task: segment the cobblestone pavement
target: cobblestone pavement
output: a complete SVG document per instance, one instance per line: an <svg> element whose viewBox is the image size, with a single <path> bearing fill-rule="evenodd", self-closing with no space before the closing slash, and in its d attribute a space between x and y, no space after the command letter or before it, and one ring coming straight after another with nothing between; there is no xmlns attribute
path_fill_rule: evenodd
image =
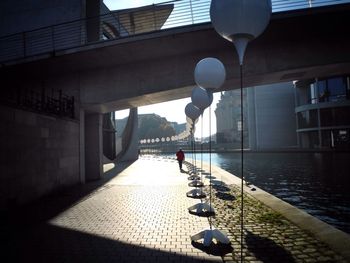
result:
<svg viewBox="0 0 350 263"><path fill-rule="evenodd" d="M1 241L1 262L214 262L240 262L240 189L234 185L226 185L218 180L213 180L212 195L212 204L217 213L212 219L213 225L219 229L227 232L232 246L223 248L214 244L207 249L199 243L191 243L190 236L209 227L209 218L190 215L187 208L201 201L186 197L186 192L193 188L188 187L188 174L179 172L177 163L173 160L161 158L149 158L143 157L125 169L118 171L115 177L110 173L102 180L75 188L70 191L44 198L38 202L27 206L0 219ZM245 195L244 246L243 252L244 262L282 262L346 262L325 245L297 227L249 195ZM205 192L209 190L207 185Z"/></svg>
<svg viewBox="0 0 350 263"><path fill-rule="evenodd" d="M174 160L162 159L139 159L116 177L95 189L89 195L85 195L67 208L52 216L45 215L45 211L49 211L51 206L56 206L55 200L49 198L41 202L40 208L33 209L29 205L27 214L16 220L7 230L7 244L2 252L5 262L222 262L222 257L210 255L195 247L191 243L190 236L208 227L208 219L189 215L187 208L199 201L185 197L190 189L187 185L187 174L178 171L178 165Z"/></svg>
<svg viewBox="0 0 350 263"><path fill-rule="evenodd" d="M336 254L328 247L324 243L320 242L304 231L278 214L262 203L249 195L244 194L244 225L243 254L244 262L328 262L336 262L347 263L342 257ZM241 244L240 217L241 197L240 188L234 185L226 185L221 182L217 183L212 186L212 206L214 207L216 214L213 218L213 225L219 229L225 231L230 239L233 247L233 252L224 257L225 262L240 262L241 250ZM209 186L204 190L209 193Z"/></svg>

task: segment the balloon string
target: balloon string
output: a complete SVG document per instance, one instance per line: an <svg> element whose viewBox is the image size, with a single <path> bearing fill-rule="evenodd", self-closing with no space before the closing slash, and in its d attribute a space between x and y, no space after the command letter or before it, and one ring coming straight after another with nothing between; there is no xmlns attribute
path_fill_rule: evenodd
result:
<svg viewBox="0 0 350 263"><path fill-rule="evenodd" d="M211 162L211 106L209 106L209 173L210 177L209 182L209 204L211 208L212 206L212 179ZM212 230L212 220L211 216L209 216L209 220L210 230Z"/></svg>
<svg viewBox="0 0 350 263"><path fill-rule="evenodd" d="M243 128L243 77L242 70L243 72L242 65L241 63L240 68L240 87L241 95L240 93L241 112L240 116L241 120L241 165L241 262L243 262L243 242L244 236L243 232L244 224L243 219L244 221L244 207L243 202L244 204L243 189L243 180L244 176L243 167L243 149L244 145L243 141L244 137Z"/></svg>

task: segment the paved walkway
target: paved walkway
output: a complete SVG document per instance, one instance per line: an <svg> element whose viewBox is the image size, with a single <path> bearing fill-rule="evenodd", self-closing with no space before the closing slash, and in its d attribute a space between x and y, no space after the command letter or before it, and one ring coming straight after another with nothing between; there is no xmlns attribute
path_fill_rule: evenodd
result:
<svg viewBox="0 0 350 263"><path fill-rule="evenodd" d="M186 192L190 190L187 179L188 174L179 172L177 161L165 159L145 159L141 158L110 180L104 180L104 184L79 187L63 195L46 198L35 205L31 205L22 211L17 211L16 218L12 217L11 222L7 222L7 246L2 254L7 258L7 262L156 262L222 262L221 257L210 255L191 245L190 236L209 226L207 218L193 216L189 214L187 208L199 201L186 197ZM114 172L110 171L109 176Z"/></svg>
<svg viewBox="0 0 350 263"><path fill-rule="evenodd" d="M213 245L207 249L199 243L191 243L190 236L209 227L208 218L189 214L187 208L200 201L186 197L186 193L191 189L188 185L188 174L179 172L177 162L169 159L144 157L131 164L120 164L107 172L103 180L76 187L69 191L48 197L18 210L0 219L2 244L7 244L1 247L1 262L240 262L240 190L235 183L226 184L227 178L234 178L230 174L216 167L213 171L214 180L212 189L213 205L217 213L212 221L214 226L226 232L231 241L231 246L222 247ZM268 207L250 195L245 194L245 231L243 255L245 262L255 263L262 262L332 262L347 263L345 259L327 245Z"/></svg>

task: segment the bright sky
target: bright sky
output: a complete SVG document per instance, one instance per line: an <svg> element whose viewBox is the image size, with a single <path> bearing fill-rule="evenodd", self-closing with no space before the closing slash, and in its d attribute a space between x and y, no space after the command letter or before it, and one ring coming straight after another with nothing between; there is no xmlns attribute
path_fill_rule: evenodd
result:
<svg viewBox="0 0 350 263"><path fill-rule="evenodd" d="M186 105L191 101L191 97L184 99L155 104L147 106L141 107L138 110L139 114L154 113L166 118L169 122L170 121L181 123L186 123L186 116L184 110ZM166 0L105 0L103 1L110 10L114 10L130 8L165 2ZM214 111L217 103L220 98L220 93L214 93L214 98L213 102L211 106L211 134L216 134L216 119ZM209 136L209 109L205 109L203 116L203 136L205 137ZM128 110L116 112L116 118L120 119L128 116L129 112ZM196 126L196 130L195 134L196 138L201 136L201 125L199 121Z"/></svg>
<svg viewBox="0 0 350 263"><path fill-rule="evenodd" d="M166 0L154 0L156 1L148 0L104 0L105 5L111 10L115 10L122 9L137 7L153 4L164 2L168 1Z"/></svg>
<svg viewBox="0 0 350 263"><path fill-rule="evenodd" d="M181 123L186 123L186 117L184 109L187 104L191 102L191 97L183 99L176 100L140 107L138 109L138 113L141 114L154 113L162 117L165 117L169 121ZM211 134L216 134L216 119L214 111L216 107L216 105L220 98L220 92L216 92L218 93L214 93L214 98L211 107ZM204 111L203 118L203 137L209 136L209 108ZM130 110L125 110L121 111L116 111L116 118L120 119L128 116ZM195 134L196 138L201 136L201 125L199 121L196 126L196 130Z"/></svg>

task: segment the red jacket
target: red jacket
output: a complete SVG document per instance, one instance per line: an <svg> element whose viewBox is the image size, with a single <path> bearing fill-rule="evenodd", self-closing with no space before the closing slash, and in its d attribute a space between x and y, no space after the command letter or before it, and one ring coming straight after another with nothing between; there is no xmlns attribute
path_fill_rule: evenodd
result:
<svg viewBox="0 0 350 263"><path fill-rule="evenodd" d="M184 157L184 152L181 150L180 150L176 153L177 159L177 160L181 160L180 161L184 160L185 156Z"/></svg>

